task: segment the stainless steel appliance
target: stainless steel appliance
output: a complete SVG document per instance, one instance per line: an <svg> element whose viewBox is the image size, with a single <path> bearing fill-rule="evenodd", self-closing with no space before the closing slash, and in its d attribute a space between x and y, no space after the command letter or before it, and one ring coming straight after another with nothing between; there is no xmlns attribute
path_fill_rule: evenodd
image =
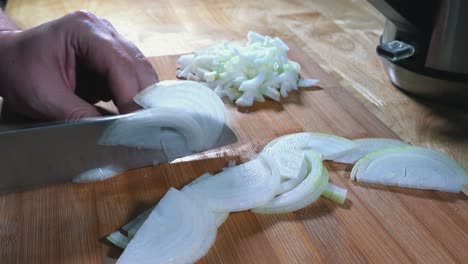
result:
<svg viewBox="0 0 468 264"><path fill-rule="evenodd" d="M468 107L468 1L464 0L367 0L387 18L377 51L382 58L386 70L393 84L410 94L459 106Z"/></svg>

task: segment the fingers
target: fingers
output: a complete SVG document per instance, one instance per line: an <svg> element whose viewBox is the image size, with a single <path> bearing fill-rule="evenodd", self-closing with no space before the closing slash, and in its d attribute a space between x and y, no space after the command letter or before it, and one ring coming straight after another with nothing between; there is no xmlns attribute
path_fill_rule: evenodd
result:
<svg viewBox="0 0 468 264"><path fill-rule="evenodd" d="M77 58L86 64L86 66L95 71L104 77L110 89L113 100L121 113L127 113L140 109L132 99L138 92L157 81L157 76L151 65L136 47L116 32L108 22L104 22L93 15L84 11L76 12L72 18L76 20L72 29L72 42Z"/></svg>
<svg viewBox="0 0 468 264"><path fill-rule="evenodd" d="M129 41L120 34L117 31L111 23L107 20L101 18L102 23L106 26L112 36L117 40L133 59L135 63L136 71L137 75L136 76L139 83L141 89L143 89L157 82L158 82L158 77L153 67L152 66L143 54L133 43Z"/></svg>
<svg viewBox="0 0 468 264"><path fill-rule="evenodd" d="M60 94L56 94L56 98L60 98L60 100L52 100L47 103L48 107L48 111L45 113L48 119L61 120L73 120L90 117L97 117L101 115L96 107L88 103L76 95L72 92L68 90L64 89L60 90Z"/></svg>

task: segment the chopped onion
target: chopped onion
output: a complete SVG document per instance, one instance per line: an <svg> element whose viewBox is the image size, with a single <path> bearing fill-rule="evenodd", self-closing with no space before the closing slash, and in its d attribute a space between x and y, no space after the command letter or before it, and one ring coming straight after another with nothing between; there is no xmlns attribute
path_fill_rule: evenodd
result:
<svg viewBox="0 0 468 264"><path fill-rule="evenodd" d="M298 87L310 87L314 85L320 81L317 79L311 79L301 78L298 83Z"/></svg>
<svg viewBox="0 0 468 264"><path fill-rule="evenodd" d="M320 153L313 151L307 151L304 157L309 165L309 172L305 179L301 183L291 190L272 199L267 203L259 207L252 209L253 212L258 213L285 213L295 211L304 208L319 198L327 186L329 177L327 171L323 165Z"/></svg>
<svg viewBox="0 0 468 264"><path fill-rule="evenodd" d="M213 90L221 97L225 97L241 106L251 106L255 100L262 102L268 97L276 101L280 101L280 96L286 97L290 91L300 88L314 85L318 80L310 79L299 79L300 67L298 63L288 60L287 55L288 47L281 39L264 36L254 32L249 32L247 36L248 41L246 46L240 46L226 42L199 51L194 54L181 55L177 61L181 68L177 72L177 77L198 81Z"/></svg>
<svg viewBox="0 0 468 264"><path fill-rule="evenodd" d="M347 194L347 190L345 189L330 183L329 182L323 193L321 195L333 201L338 203L343 204L346 198Z"/></svg>
<svg viewBox="0 0 468 264"><path fill-rule="evenodd" d="M351 179L365 182L412 188L437 190L451 192L458 192L462 189L464 185L468 185L468 176L466 170L457 162L444 153L421 147L407 146L386 149L369 154L357 162L353 168L351 174Z"/></svg>
<svg viewBox="0 0 468 264"><path fill-rule="evenodd" d="M212 212L207 207L202 205L191 199L184 193L175 189L171 188L161 200L138 231L135 236L130 242L118 260L117 263L193 263L206 254L214 242L216 237L217 230Z"/></svg>
<svg viewBox="0 0 468 264"><path fill-rule="evenodd" d="M401 146L408 146L409 144L400 140L396 139L386 138L364 138L360 139L356 139L352 141L356 144L356 148L350 150L334 157L332 161L343 163L348 163L353 164L363 157L370 153L375 151L380 150L387 148Z"/></svg>
<svg viewBox="0 0 468 264"><path fill-rule="evenodd" d="M230 212L246 210L259 206L268 202L275 194L280 184L280 179L275 162L266 154L262 154L257 158L235 167L230 168L195 184L184 187L186 191L194 194L201 198L213 211L226 212Z"/></svg>
<svg viewBox="0 0 468 264"><path fill-rule="evenodd" d="M278 164L281 177L284 178L299 178L301 174L301 167L303 159L304 151L311 150L317 151L323 155L324 159L333 159L335 155L348 151L355 148L355 144L348 139L332 135L317 133L304 132L300 133L290 134L278 138L267 144L263 150L266 153L270 153L276 160Z"/></svg>
<svg viewBox="0 0 468 264"><path fill-rule="evenodd" d="M130 241L130 240L127 236L123 235L120 231L115 231L106 237L107 240L113 244L123 249L125 249Z"/></svg>

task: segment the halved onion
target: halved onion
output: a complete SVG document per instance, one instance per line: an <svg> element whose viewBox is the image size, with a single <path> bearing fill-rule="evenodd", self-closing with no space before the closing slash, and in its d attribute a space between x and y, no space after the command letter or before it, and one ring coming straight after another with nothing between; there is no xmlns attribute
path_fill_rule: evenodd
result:
<svg viewBox="0 0 468 264"><path fill-rule="evenodd" d="M217 230L212 212L206 207L189 198L186 194L173 188L171 188L161 200L127 246L117 263L143 263L193 263L206 254L214 242L216 237Z"/></svg>
<svg viewBox="0 0 468 264"><path fill-rule="evenodd" d="M462 189L464 185L468 185L468 175L465 169L457 162L446 154L433 150L427 148L410 146L386 149L368 154L356 163L351 172L351 179L359 181L403 187L436 190L451 192L458 192Z"/></svg>
<svg viewBox="0 0 468 264"><path fill-rule="evenodd" d="M290 134L278 138L267 144L263 150L263 152L271 154L278 162L281 178L299 178L301 174L301 165L303 158L304 151L313 150L322 154L324 159L332 159L337 155L355 148L355 144L348 139L332 135L317 133L304 132L300 133Z"/></svg>
<svg viewBox="0 0 468 264"><path fill-rule="evenodd" d="M321 154L317 152L309 150L305 154L303 158L307 161L309 170L307 176L301 183L291 190L275 197L265 204L264 204L251 210L256 213L285 213L295 211L304 208L319 198L327 186L329 178L327 170L322 163Z"/></svg>
<svg viewBox="0 0 468 264"><path fill-rule="evenodd" d="M199 83L191 81L163 81L149 87L142 91L134 97L134 101L145 108L159 108L159 107L180 109L182 111L190 112L200 125L204 131L205 135L205 141L208 147L213 146L221 133L224 125L227 121L227 116L223 102L211 89Z"/></svg>
<svg viewBox="0 0 468 264"><path fill-rule="evenodd" d="M400 140L396 139L386 138L362 138L360 139L351 140L356 144L356 148L352 149L351 150L338 155L333 158L333 161L343 163L348 163L353 164L363 157L370 153L375 151L380 150L387 148L401 146L408 146L409 144Z"/></svg>
<svg viewBox="0 0 468 264"><path fill-rule="evenodd" d="M187 141L188 148L193 151L200 151L205 149L205 132L190 112L185 112L179 109L171 108L154 108L141 111L119 119L112 123L104 132L99 142L102 145L119 145L152 149L162 149L161 142L162 128L171 128L183 134Z"/></svg>
<svg viewBox="0 0 468 264"><path fill-rule="evenodd" d="M261 154L256 158L245 163L228 169L197 183L185 187L187 192L193 193L200 197L213 211L228 212L247 210L258 206L264 204L273 198L280 184L280 179L276 165L272 158L267 154Z"/></svg>

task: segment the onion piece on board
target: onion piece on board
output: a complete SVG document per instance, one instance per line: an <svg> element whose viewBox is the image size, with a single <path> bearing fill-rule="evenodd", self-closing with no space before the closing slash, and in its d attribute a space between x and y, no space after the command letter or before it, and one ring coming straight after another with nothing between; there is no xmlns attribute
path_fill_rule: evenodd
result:
<svg viewBox="0 0 468 264"><path fill-rule="evenodd" d="M185 186L187 192L196 193L213 211L226 212L230 212L246 210L259 206L266 203L273 198L280 184L280 178L276 164L268 154L260 154L257 158L237 166L232 167L204 180L189 186Z"/></svg>
<svg viewBox="0 0 468 264"><path fill-rule="evenodd" d="M285 213L295 211L304 208L319 198L327 187L329 178L327 170L323 165L320 153L313 151L307 151L304 157L307 161L308 165L308 173L305 179L301 183L291 190L287 192L277 196L264 205L252 209L253 212L258 213L266 213L270 214L275 213Z"/></svg>
<svg viewBox="0 0 468 264"><path fill-rule="evenodd" d="M450 192L460 192L464 186L468 185L468 175L465 169L456 161L447 155L443 153L427 148L412 146L390 148L371 153L358 161L354 166L351 172L351 179L358 181L402 187L435 190Z"/></svg>
<svg viewBox="0 0 468 264"><path fill-rule="evenodd" d="M278 138L272 141L265 146L262 152L269 153L276 159L282 179L285 178L298 178L301 174L301 166L303 159L304 152L308 150L313 150L318 152L322 155L324 159L332 159L337 155L355 148L355 143L343 137L320 133L304 132L300 133L289 134Z"/></svg>
<svg viewBox="0 0 468 264"><path fill-rule="evenodd" d="M195 200L190 199L186 194L173 188L171 188L161 200L138 231L133 239L129 243L117 262L121 264L126 263L180 263L193 263L206 254L214 242L216 237L217 230L212 212L205 206L200 204Z"/></svg>

